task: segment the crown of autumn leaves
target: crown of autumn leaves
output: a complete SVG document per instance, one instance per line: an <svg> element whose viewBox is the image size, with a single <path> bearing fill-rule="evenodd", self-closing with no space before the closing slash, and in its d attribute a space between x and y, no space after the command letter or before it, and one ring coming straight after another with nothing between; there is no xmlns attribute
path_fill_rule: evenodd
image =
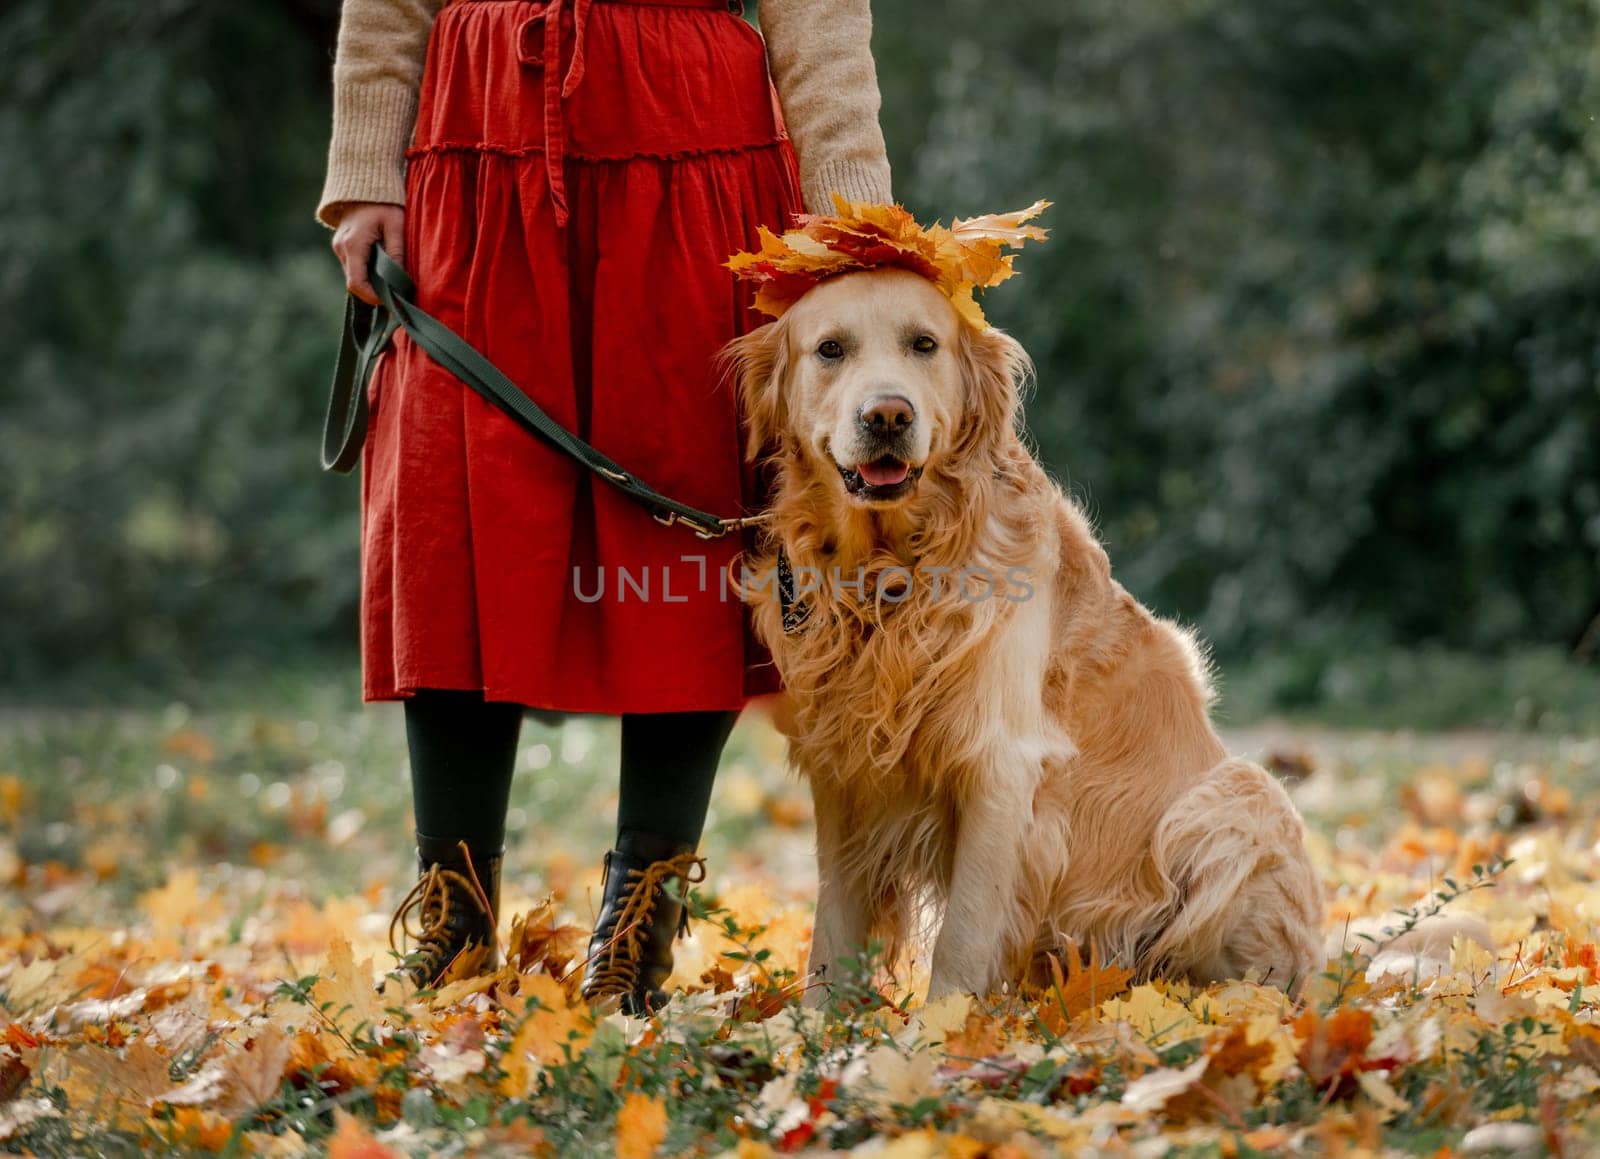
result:
<svg viewBox="0 0 1600 1159"><path fill-rule="evenodd" d="M953 220L948 228L938 225L923 227L902 206L854 203L834 194L835 215L796 215L796 227L779 236L761 227L759 251L736 254L725 264L740 278L757 283L756 309L777 318L821 280L847 272L887 267L910 269L936 284L967 323L980 330L989 326L974 296L974 289L992 287L1013 275L1013 255L1002 251L1048 236L1042 227L1026 225L1052 203L1042 200L1018 212Z"/></svg>

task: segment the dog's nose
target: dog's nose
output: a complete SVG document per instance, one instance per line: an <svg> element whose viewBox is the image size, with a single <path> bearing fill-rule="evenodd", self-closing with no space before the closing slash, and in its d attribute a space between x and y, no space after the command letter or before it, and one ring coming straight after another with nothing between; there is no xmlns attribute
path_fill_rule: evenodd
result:
<svg viewBox="0 0 1600 1159"><path fill-rule="evenodd" d="M877 395L869 398L862 404L858 417L863 427L873 434L886 435L895 433L910 425L916 415L910 400L898 395Z"/></svg>

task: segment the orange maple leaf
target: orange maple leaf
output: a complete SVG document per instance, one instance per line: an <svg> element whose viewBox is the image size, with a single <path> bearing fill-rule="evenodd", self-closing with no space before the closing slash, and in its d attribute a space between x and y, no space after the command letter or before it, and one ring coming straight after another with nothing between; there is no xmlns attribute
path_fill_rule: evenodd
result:
<svg viewBox="0 0 1600 1159"><path fill-rule="evenodd" d="M162 750L164 754L189 759L202 764L210 764L216 757L216 746L207 735L193 728L186 728L172 733L163 741Z"/></svg>
<svg viewBox="0 0 1600 1159"><path fill-rule="evenodd" d="M565 977L571 963L582 954L588 932L577 925L557 923L554 902L547 900L524 916L514 917L507 943L506 961L519 973L532 973L541 969L555 978Z"/></svg>
<svg viewBox="0 0 1600 1159"><path fill-rule="evenodd" d="M1207 1045L1206 1052L1212 1059L1207 1072L1224 1076L1247 1075L1260 1082L1266 1069L1273 1060L1275 1052L1270 1042L1264 1041L1251 1042L1247 1025L1243 1023L1234 1023L1226 1032Z"/></svg>
<svg viewBox="0 0 1600 1159"><path fill-rule="evenodd" d="M1587 970L1591 984L1600 977L1600 955L1595 944L1590 941L1577 945L1568 945L1563 949L1562 962L1565 967L1581 967Z"/></svg>
<svg viewBox="0 0 1600 1159"><path fill-rule="evenodd" d="M619 1159L647 1159L656 1154L666 1135L668 1117L664 1102L640 1092L631 1092L626 1097L617 1119L615 1152Z"/></svg>
<svg viewBox="0 0 1600 1159"><path fill-rule="evenodd" d="M378 1073L377 1064L365 1055L353 1054L343 1041L315 1030L300 1032L290 1040L288 1058L285 1069L298 1086L317 1086L330 1093L344 1093L375 1083ZM331 1038L336 1045L331 1052L328 1043Z"/></svg>
<svg viewBox="0 0 1600 1159"><path fill-rule="evenodd" d="M374 1138L357 1119L340 1109L334 1109L336 1130L327 1150L328 1159L400 1159L399 1154Z"/></svg>
<svg viewBox="0 0 1600 1159"><path fill-rule="evenodd" d="M952 1069L966 1069L975 1061L1001 1052L1006 1042L1006 1037L1000 1020L974 1008L968 1014L962 1029L944 1040L944 1051Z"/></svg>
<svg viewBox="0 0 1600 1159"><path fill-rule="evenodd" d="M1063 1035L1074 1018L1125 992L1134 972L1101 960L1098 943L1091 938L1087 959L1081 959L1077 943L1069 942L1067 949L1067 968L1064 975L1060 960L1053 954L1047 955L1052 982L1040 991L1035 1013L1040 1025L1055 1035Z"/></svg>
<svg viewBox="0 0 1600 1159"><path fill-rule="evenodd" d="M190 1106L181 1106L173 1109L170 1118L161 1124L167 1143L175 1149L202 1151L208 1153L220 1153L232 1140L233 1128L228 1119L212 1111Z"/></svg>
<svg viewBox="0 0 1600 1159"><path fill-rule="evenodd" d="M1361 1008L1341 1007L1325 1018L1313 1009L1308 1009L1293 1021L1292 1028L1300 1043L1297 1058L1302 1069L1318 1088L1333 1087L1336 1096L1352 1093L1355 1088L1354 1075L1376 1065L1364 1057L1373 1037L1373 1017L1370 1011Z"/></svg>

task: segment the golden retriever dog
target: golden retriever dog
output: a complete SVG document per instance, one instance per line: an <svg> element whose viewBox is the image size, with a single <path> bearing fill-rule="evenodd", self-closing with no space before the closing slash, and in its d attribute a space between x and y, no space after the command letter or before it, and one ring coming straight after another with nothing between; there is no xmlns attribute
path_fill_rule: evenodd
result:
<svg viewBox="0 0 1600 1159"><path fill-rule="evenodd" d="M1189 634L1145 609L1112 578L1108 558L1080 508L1044 473L1019 436L1020 392L1032 365L1014 338L965 324L931 281L893 267L843 274L821 282L779 318L727 347L750 425L750 454L773 448L777 494L760 550L744 564L746 598L788 690L781 721L791 761L814 793L820 885L810 967L815 977L877 938L895 960L928 905L943 918L933 945L930 993L989 992L1016 982L1071 939L1148 977L1160 973L1203 981L1249 976L1292 990L1320 967L1321 890L1304 848L1301 821L1285 791L1255 763L1229 757L1210 722L1207 665ZM794 580L791 601L775 580L781 556Z"/></svg>

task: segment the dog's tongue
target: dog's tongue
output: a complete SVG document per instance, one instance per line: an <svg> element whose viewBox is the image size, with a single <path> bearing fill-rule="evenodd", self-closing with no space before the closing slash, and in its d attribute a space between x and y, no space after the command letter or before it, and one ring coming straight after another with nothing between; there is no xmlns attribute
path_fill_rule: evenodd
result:
<svg viewBox="0 0 1600 1159"><path fill-rule="evenodd" d="M858 472L867 483L874 486L892 486L903 482L909 474L909 464L896 459L886 458L874 462L862 464L857 468Z"/></svg>

